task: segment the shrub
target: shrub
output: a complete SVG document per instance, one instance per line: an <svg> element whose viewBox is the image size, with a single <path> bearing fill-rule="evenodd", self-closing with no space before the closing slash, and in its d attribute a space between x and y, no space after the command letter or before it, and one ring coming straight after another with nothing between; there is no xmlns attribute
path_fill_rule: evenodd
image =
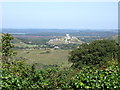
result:
<svg viewBox="0 0 120 90"><path fill-rule="evenodd" d="M3 69L1 70L2 74L2 76L0 76L2 81L2 86L1 84L2 89L48 89L63 88L80 89L82 88L85 89L89 88L94 89L98 88L101 89L109 89L120 88L120 75L119 77L120 72L118 66L112 66L102 69L98 69L94 68L87 66L89 67L84 67L80 70L78 71L75 69L65 68L67 69L60 69L60 67L49 67L44 69L34 70L34 73L33 71L29 69L25 69L25 71L28 73L23 72L22 71L23 75L19 75L15 74L7 69Z"/></svg>
<svg viewBox="0 0 120 90"><path fill-rule="evenodd" d="M73 63L73 67L78 67L84 65L100 65L98 66L104 65L107 61L111 60L115 60L119 58L117 58L118 56L118 46L115 41L111 40L98 40L94 41L89 44L85 43L79 46L80 47L74 50L70 53L69 61Z"/></svg>

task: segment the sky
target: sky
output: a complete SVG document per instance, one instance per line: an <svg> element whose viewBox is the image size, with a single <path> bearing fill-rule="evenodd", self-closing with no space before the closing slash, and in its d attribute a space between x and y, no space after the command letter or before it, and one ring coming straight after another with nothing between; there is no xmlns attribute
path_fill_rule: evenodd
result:
<svg viewBox="0 0 120 90"><path fill-rule="evenodd" d="M41 28L54 29L52 28L57 29L117 29L118 27L118 3L116 2L5 2L7 3L2 3L0 6L0 18L2 18L2 24L2 28L13 28L17 29L26 28L38 28L43 29ZM1 8L2 6L2 10Z"/></svg>

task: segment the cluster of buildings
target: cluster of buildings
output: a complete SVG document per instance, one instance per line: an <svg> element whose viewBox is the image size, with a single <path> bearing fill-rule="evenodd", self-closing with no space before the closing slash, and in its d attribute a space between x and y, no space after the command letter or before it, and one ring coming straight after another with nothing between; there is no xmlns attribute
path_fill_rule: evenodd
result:
<svg viewBox="0 0 120 90"><path fill-rule="evenodd" d="M67 33L64 37L60 38L51 39L47 42L50 44L63 44L76 43L81 41L76 37L72 36L71 36L68 34Z"/></svg>

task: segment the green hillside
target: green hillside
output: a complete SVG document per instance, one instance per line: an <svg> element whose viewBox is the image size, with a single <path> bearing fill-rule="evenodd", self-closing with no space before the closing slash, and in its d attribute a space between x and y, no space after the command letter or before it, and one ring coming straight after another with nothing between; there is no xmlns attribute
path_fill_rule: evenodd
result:
<svg viewBox="0 0 120 90"><path fill-rule="evenodd" d="M37 45L30 45L23 42L17 38L13 38L15 39L12 41L14 43L15 47L23 48L30 47L37 47Z"/></svg>

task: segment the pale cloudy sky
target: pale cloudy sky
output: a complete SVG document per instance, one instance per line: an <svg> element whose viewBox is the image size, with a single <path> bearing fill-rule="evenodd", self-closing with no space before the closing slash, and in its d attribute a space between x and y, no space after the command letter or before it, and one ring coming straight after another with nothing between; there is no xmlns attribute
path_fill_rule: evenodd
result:
<svg viewBox="0 0 120 90"><path fill-rule="evenodd" d="M2 27L5 28L53 28L62 29L60 28L69 29L67 28L72 29L114 29L118 28L118 3L116 2L33 2L35 3L27 2L18 2L20 3L14 2L5 2L7 3L2 3L2 8L0 14L2 18Z"/></svg>

